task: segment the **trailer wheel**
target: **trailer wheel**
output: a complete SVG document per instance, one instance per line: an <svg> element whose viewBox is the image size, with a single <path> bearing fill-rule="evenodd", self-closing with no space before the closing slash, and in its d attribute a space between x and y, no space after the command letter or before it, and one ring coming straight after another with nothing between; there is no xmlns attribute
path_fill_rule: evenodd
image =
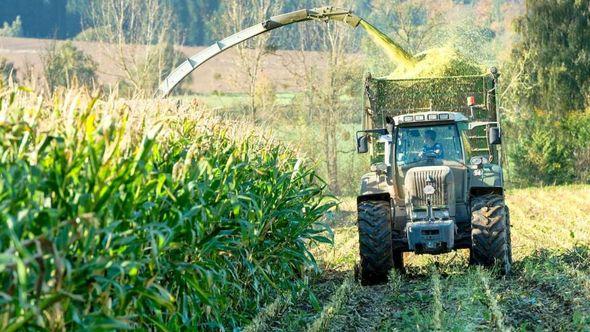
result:
<svg viewBox="0 0 590 332"><path fill-rule="evenodd" d="M389 202L383 201L364 201L358 204L358 221L360 256L360 261L359 272L362 285L372 285L387 282L388 274L391 269L394 265L392 234L391 212Z"/></svg>
<svg viewBox="0 0 590 332"><path fill-rule="evenodd" d="M471 206L471 224L472 228L471 235L472 244L470 254L470 264L474 265L491 266L498 264L502 274L506 274L510 273L512 260L510 234L510 224L508 210L501 195L490 194L473 198Z"/></svg>

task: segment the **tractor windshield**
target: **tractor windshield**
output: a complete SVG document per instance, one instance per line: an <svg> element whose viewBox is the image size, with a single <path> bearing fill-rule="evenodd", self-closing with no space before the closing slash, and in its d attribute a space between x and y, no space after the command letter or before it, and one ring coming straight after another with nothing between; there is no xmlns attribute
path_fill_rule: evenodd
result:
<svg viewBox="0 0 590 332"><path fill-rule="evenodd" d="M449 124L418 127L402 127L398 128L396 142L396 161L398 166L402 166L426 160L441 160L463 162L464 159L461 141L457 126L454 124Z"/></svg>

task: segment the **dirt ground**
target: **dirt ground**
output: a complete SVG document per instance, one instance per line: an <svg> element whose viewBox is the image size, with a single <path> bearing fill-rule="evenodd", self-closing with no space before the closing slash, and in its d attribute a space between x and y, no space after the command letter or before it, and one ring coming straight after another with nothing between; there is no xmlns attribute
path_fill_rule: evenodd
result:
<svg viewBox="0 0 590 332"><path fill-rule="evenodd" d="M192 84L182 86L195 93L206 94L220 91L231 93L247 91L244 85L247 76L238 64L237 51L231 49L211 60L192 74ZM324 61L322 53L316 52L304 52L304 57L300 51L278 51L267 56L262 66L262 76L274 83L278 92L295 92L300 90L301 84L299 75L303 74L301 58L305 57L308 66L312 66L321 70ZM0 37L0 58L5 58L14 64L20 76L29 71L40 77L43 71L41 59L53 42L60 43L64 42L44 39L16 38ZM101 84L113 84L120 78L121 70L117 65L117 47L89 42L77 42L73 45L92 57L98 64L98 75ZM181 51L188 57L194 55L206 47L180 47ZM122 52L142 52L144 48L140 46L128 46ZM357 59L357 54L350 57Z"/></svg>

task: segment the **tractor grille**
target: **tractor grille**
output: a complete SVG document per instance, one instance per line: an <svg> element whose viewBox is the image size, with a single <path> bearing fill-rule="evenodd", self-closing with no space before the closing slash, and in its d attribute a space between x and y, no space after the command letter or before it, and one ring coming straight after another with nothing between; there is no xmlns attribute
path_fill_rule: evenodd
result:
<svg viewBox="0 0 590 332"><path fill-rule="evenodd" d="M435 193L430 198L433 206L438 206L449 205L449 191L453 188L449 188L452 184L452 173L448 167L443 166L441 167L422 167L410 169L406 175L405 186L407 189L408 198L414 206L427 206L427 196L424 194L423 189L427 184L429 176L434 181Z"/></svg>

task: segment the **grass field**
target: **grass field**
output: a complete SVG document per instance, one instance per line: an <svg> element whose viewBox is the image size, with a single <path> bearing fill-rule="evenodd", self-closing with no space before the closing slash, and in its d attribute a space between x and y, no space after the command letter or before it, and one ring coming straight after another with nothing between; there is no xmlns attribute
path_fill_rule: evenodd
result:
<svg viewBox="0 0 590 332"><path fill-rule="evenodd" d="M508 203L511 209L514 260L513 273L507 277L500 277L493 271L467 266L467 251L437 256L417 256L406 254L407 275L392 274L387 285L360 287L353 279L353 268L358 256L358 236L355 223L355 202L353 198L343 200L340 211L334 216L335 246L317 248L317 255L324 272L313 282L315 297L303 294L296 298L280 298L263 310L252 326L254 330L369 331L410 331L537 330L590 331L590 194L590 186L569 186L513 190L508 193Z"/></svg>

